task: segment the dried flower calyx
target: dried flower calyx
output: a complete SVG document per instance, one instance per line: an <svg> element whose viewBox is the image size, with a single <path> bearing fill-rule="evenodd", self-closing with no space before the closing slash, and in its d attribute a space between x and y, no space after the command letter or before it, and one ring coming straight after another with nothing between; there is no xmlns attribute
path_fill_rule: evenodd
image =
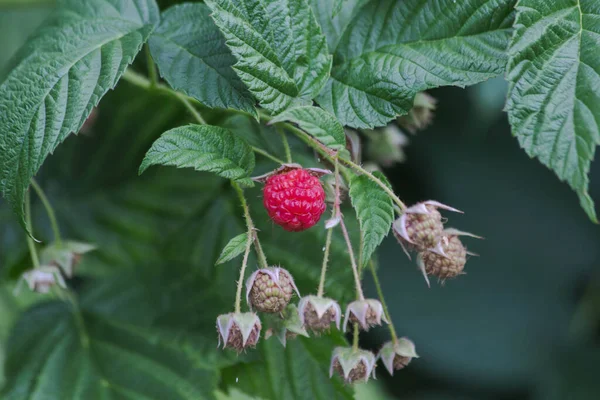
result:
<svg viewBox="0 0 600 400"><path fill-rule="evenodd" d="M261 328L261 321L255 313L249 312L247 313L231 313L218 316L217 321L217 330L219 337L219 345L223 342L223 348L234 348L238 353L249 347L254 347L259 340Z"/></svg>
<svg viewBox="0 0 600 400"><path fill-rule="evenodd" d="M361 381L366 382L371 375L375 378L375 365L376 359L374 354L368 351L357 349L342 347L338 347L334 349L330 367L330 378L335 373L336 373L343 378L345 382L350 383Z"/></svg>
<svg viewBox="0 0 600 400"><path fill-rule="evenodd" d="M247 290L246 295L247 301L251 308L255 309L262 312L277 313L285 309L289 302L292 296L294 291L300 296L298 290L290 273L285 269L278 267L270 267L257 270L249 277L246 283Z"/></svg>
<svg viewBox="0 0 600 400"><path fill-rule="evenodd" d="M435 201L430 200L424 202L418 203L406 209L401 217L396 220L393 224L393 231L395 236L403 246L409 249L420 251L435 248L441 239L444 228L441 215L438 210L439 208L456 212L462 212L456 209Z"/></svg>
<svg viewBox="0 0 600 400"><path fill-rule="evenodd" d="M310 295L302 298L299 302L298 310L300 319L303 325L314 332L321 332L329 330L332 323L335 323L336 328L340 330L341 314L341 309L338 303L332 299Z"/></svg>
<svg viewBox="0 0 600 400"><path fill-rule="evenodd" d="M41 267L27 271L22 274L22 282L26 282L30 290L40 293L48 293L53 286L57 284L62 288L66 288L67 287L59 269L53 265L42 265ZM15 289L15 293L19 292L22 284L18 284Z"/></svg>
<svg viewBox="0 0 600 400"><path fill-rule="evenodd" d="M444 231L442 239L436 248L420 253L418 263L424 274L436 276L443 281L448 278L452 278L465 273L463 272L467 259L467 254L474 254L468 252L459 238L459 236L469 236L479 238L479 236L449 228Z"/></svg>
<svg viewBox="0 0 600 400"><path fill-rule="evenodd" d="M379 352L377 357L382 361L385 367L392 376L394 371L395 370L400 370L407 366L413 358L419 358L415 350L415 346L413 342L406 338L400 338L396 343L392 342L389 342L384 345Z"/></svg>
<svg viewBox="0 0 600 400"><path fill-rule="evenodd" d="M366 330L375 325L381 325L381 321L388 322L384 314L382 305L378 300L372 299L366 299L364 300L358 300L351 303L347 306L343 329L345 332L349 321L353 323L358 323L361 329Z"/></svg>
<svg viewBox="0 0 600 400"><path fill-rule="evenodd" d="M43 249L40 253L40 260L43 264L54 265L60 268L64 273L66 277L70 278L73 276L74 270L81 260L82 256L87 253L96 249L96 246L87 243L72 241L64 241L60 243L54 243Z"/></svg>
<svg viewBox="0 0 600 400"><path fill-rule="evenodd" d="M432 123L437 103L437 100L425 92L419 92L415 97L413 107L408 114L399 117L397 120L400 126L401 126L412 134L416 134L417 132L426 128Z"/></svg>

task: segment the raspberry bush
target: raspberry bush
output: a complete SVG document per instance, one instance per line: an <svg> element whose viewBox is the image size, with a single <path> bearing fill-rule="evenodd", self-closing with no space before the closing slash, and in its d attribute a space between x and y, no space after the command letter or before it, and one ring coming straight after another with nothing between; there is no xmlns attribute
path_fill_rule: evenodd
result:
<svg viewBox="0 0 600 400"><path fill-rule="evenodd" d="M2 256L1 274L22 297L27 289L37 295L12 330L1 397L11 400L35 398L212 398L233 387L256 397L352 398L352 384L375 377L378 361L391 375L417 363L416 338L399 338L377 275L377 250L391 230L398 242L397 252L416 253L415 263L429 285L429 276L443 282L465 275L470 253L463 242L467 233L447 227L446 213L460 211L433 199L406 206L400 187L393 187L382 169L403 161L410 136L430 125L440 104L424 91L442 86L468 86L504 74L510 83L507 112L521 146L573 186L591 220L596 218L586 176L600 132L591 114L600 114L600 101L592 89L600 86L599 45L581 32L600 34L597 24L578 18L579 43L570 42L570 30L557 30L576 56L564 65L564 57L547 57L544 41L555 41L558 34L537 31L536 25L563 24L558 2L499 0L448 1L438 0L207 0L160 8L155 0L60 0L54 12L14 58L13 68L0 85L0 190L21 229L7 228L11 254ZM371 329L390 336L376 351L359 348L362 333ZM577 1L577 11L600 19L600 9L591 1ZM367 274L377 290L369 297L362 289ZM61 145L70 134L80 132L87 140L71 140ZM570 76L584 67L595 74ZM541 89L531 90L534 80L547 83ZM278 386L267 388L253 383L264 381Z"/></svg>

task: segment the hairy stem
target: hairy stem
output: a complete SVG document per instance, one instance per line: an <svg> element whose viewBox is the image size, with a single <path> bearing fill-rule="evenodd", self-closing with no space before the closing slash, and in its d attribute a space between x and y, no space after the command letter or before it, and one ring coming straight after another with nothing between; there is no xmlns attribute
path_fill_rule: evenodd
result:
<svg viewBox="0 0 600 400"><path fill-rule="evenodd" d="M324 286L325 282L326 274L329 258L329 254L332 236L333 229L328 229L327 232L325 247L324 256L322 265L319 285L317 295L318 297L322 297L324 293Z"/></svg>
<svg viewBox="0 0 600 400"><path fill-rule="evenodd" d="M254 146L251 146L253 151L256 153L261 155L279 164L283 164L286 163L282 160L272 155L266 151L262 149L258 148Z"/></svg>
<svg viewBox="0 0 600 400"><path fill-rule="evenodd" d="M284 147L286 158L286 162L289 163L293 163L292 158L291 151L287 137L283 129L277 128L277 130L282 138L282 142Z"/></svg>
<svg viewBox="0 0 600 400"><path fill-rule="evenodd" d="M248 228L246 246L240 271L240 276L237 285L236 295L235 302L235 312L240 314L241 310L241 300L243 284L245 275L245 271L254 235L253 231Z"/></svg>
<svg viewBox="0 0 600 400"><path fill-rule="evenodd" d="M354 327L353 334L353 349L354 351L358 351L359 347L359 328L358 323L354 323L353 326Z"/></svg>
<svg viewBox="0 0 600 400"><path fill-rule="evenodd" d="M370 270L375 284L379 299L381 303L383 308L384 314L388 321L388 326L393 342L393 343L397 343L398 337L386 303L384 297L383 292L381 288L380 282L376 272L374 262L370 259L369 264Z"/></svg>
<svg viewBox="0 0 600 400"><path fill-rule="evenodd" d="M370 179L383 189L398 206L403 212L406 208L406 205L401 201L389 187L378 178L368 171L363 168L359 165L349 160L341 159L340 161L344 163L359 173L366 175Z"/></svg>
<svg viewBox="0 0 600 400"><path fill-rule="evenodd" d="M51 224L52 229L54 237L54 241L60 246L62 245L62 240L60 231L55 212L52 206L44 192L35 179L31 179L31 185L36 192L42 203L45 209Z"/></svg>
<svg viewBox="0 0 600 400"><path fill-rule="evenodd" d="M28 247L33 265L35 269L38 269L40 266L39 258L38 257L34 242L30 235L26 235ZM25 208L26 220L27 228L31 234L33 234L33 230L31 218L31 202L30 193L31 192L27 191L25 201Z"/></svg>
<svg viewBox="0 0 600 400"><path fill-rule="evenodd" d="M231 183L237 194L244 212L244 215L248 231L253 236L255 249L257 253L259 262L262 268L267 268L268 264L260 242L256 233L256 229L250 215L249 208L245 197L242 189L236 182L232 181Z"/></svg>
<svg viewBox="0 0 600 400"><path fill-rule="evenodd" d="M353 249L343 218L340 219L340 224L343 234L345 240L348 248L349 255L354 276L357 294L357 298L360 300L364 300L364 296L361 284Z"/></svg>

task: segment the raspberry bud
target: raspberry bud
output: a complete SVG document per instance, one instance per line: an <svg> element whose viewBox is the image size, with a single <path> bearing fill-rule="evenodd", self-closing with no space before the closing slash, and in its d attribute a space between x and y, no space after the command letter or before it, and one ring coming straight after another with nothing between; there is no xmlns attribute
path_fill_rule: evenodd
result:
<svg viewBox="0 0 600 400"><path fill-rule="evenodd" d="M219 337L219 346L223 342L223 348L229 347L234 349L239 353L243 350L249 347L254 347L259 340L261 328L261 321L255 313L247 312L249 313L231 313L219 315L217 319L217 329Z"/></svg>
<svg viewBox="0 0 600 400"><path fill-rule="evenodd" d="M416 134L417 132L426 128L432 123L434 115L434 111L436 108L437 100L425 92L420 92L415 97L413 107L408 114L400 117L397 120L400 125L412 134Z"/></svg>
<svg viewBox="0 0 600 400"><path fill-rule="evenodd" d="M71 278L73 275L74 270L80 262L83 254L95 250L96 246L86 243L71 241L63 241L61 244L54 243L43 249L40 253L40 261L44 264L53 265L62 269L66 277Z"/></svg>
<svg viewBox="0 0 600 400"><path fill-rule="evenodd" d="M38 268L30 270L23 273L22 278L27 284L30 290L44 294L49 292L51 287L57 284L63 288L67 288L60 271L56 266L50 265L44 265ZM20 292L20 285L15 288L15 292Z"/></svg>
<svg viewBox="0 0 600 400"><path fill-rule="evenodd" d="M458 210L438 202L429 200L424 202L418 203L406 209L401 217L396 220L393 224L393 231L395 236L406 251L406 248L420 251L424 251L428 249L435 248L441 239L444 228L441 215L437 209L440 208L456 212L462 212Z"/></svg>
<svg viewBox="0 0 600 400"><path fill-rule="evenodd" d="M343 329L346 332L348 321L354 323L358 323L361 328L366 331L371 327L377 325L381 325L381 321L388 322L384 314L382 305L378 300L372 299L368 299L364 300L358 300L351 303L347 306Z"/></svg>
<svg viewBox="0 0 600 400"><path fill-rule="evenodd" d="M302 298L299 302L298 310L300 319L303 325L314 332L319 333L330 329L331 324L334 322L338 330L340 328L341 316L341 308L335 300L327 298L319 297L312 295L310 295Z"/></svg>
<svg viewBox="0 0 600 400"><path fill-rule="evenodd" d="M405 154L403 148L407 146L409 141L405 134L395 125L390 125L383 128L363 131L369 139L368 152L368 158L384 167L390 167L394 164L403 162L405 159Z"/></svg>
<svg viewBox="0 0 600 400"><path fill-rule="evenodd" d="M277 267L270 267L255 271L248 279L246 283L247 290L246 297L248 303L250 307L262 312L275 313L281 312L288 304L295 290L299 297L300 295L292 277L287 270Z"/></svg>
<svg viewBox="0 0 600 400"><path fill-rule="evenodd" d="M390 342L386 343L381 349L378 354L378 359L381 359L384 365L391 375L393 375L394 370L400 370L407 366L413 358L419 358L415 350L415 346L413 342L406 338L400 338L396 343Z"/></svg>
<svg viewBox="0 0 600 400"><path fill-rule="evenodd" d="M263 191L263 203L271 219L288 231L303 231L315 225L319 220L326 208L325 197L325 192L318 177L329 171L315 169L305 169L295 164L286 164L278 170L257 179L267 179Z"/></svg>
<svg viewBox="0 0 600 400"><path fill-rule="evenodd" d="M334 349L330 367L330 377L332 377L334 372L343 377L345 382L352 383L358 381L366 382L372 374L375 378L375 364L376 360L374 354L368 351L362 350L355 350L351 348L338 347Z"/></svg>
<svg viewBox="0 0 600 400"><path fill-rule="evenodd" d="M443 281L449 278L453 278L459 275L464 274L463 270L466 263L466 255L474 253L468 253L458 236L463 235L479 238L479 237L469 233L463 232L453 229L448 229L443 232L443 236L436 248L420 253L418 262L420 267L425 274L435 276Z"/></svg>

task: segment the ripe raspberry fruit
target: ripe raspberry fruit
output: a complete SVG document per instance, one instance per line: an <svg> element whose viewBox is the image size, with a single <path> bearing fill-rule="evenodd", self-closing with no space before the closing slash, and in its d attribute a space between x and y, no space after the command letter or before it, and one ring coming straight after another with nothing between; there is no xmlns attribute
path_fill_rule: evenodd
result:
<svg viewBox="0 0 600 400"><path fill-rule="evenodd" d="M286 168L277 173L269 176L263 189L263 203L271 219L288 231L303 231L315 225L319 220L326 208L325 197L325 192L318 177L320 175L307 169L297 168Z"/></svg>

